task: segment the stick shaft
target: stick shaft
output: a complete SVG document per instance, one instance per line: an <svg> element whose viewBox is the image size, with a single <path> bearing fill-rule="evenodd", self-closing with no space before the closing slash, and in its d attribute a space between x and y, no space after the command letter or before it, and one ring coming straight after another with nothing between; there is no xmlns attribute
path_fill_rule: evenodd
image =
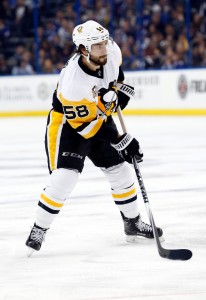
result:
<svg viewBox="0 0 206 300"><path fill-rule="evenodd" d="M147 213L153 230L154 237L159 251L161 249L161 245L158 234L156 226L154 220L152 212L149 204L149 200L147 194L143 180L138 164L134 156L132 160L132 161L138 181L142 195L146 208ZM118 105L117 112L122 129L125 134L127 132L125 123L123 117L122 112L120 107Z"/></svg>
<svg viewBox="0 0 206 300"><path fill-rule="evenodd" d="M193 252L188 249L166 249L162 247L157 230L153 216L150 206L143 180L138 164L135 158L135 156L132 160L135 171L138 181L142 195L146 208L147 213L153 230L154 237L159 254L161 257L170 259L175 260L187 260L191 258L192 257L192 253ZM121 126L124 133L126 133L127 132L120 107L118 107L117 110L118 115Z"/></svg>
<svg viewBox="0 0 206 300"><path fill-rule="evenodd" d="M124 122L122 112L120 107L118 105L117 110L117 112L120 123L124 134L125 133L127 132L126 126Z"/></svg>

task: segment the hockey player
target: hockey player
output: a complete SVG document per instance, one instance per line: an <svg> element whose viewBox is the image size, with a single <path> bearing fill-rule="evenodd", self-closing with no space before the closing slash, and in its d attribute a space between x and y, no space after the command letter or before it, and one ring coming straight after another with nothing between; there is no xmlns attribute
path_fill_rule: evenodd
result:
<svg viewBox="0 0 206 300"><path fill-rule="evenodd" d="M108 31L95 21L88 21L75 27L73 33L73 40L78 52L72 57L61 71L58 84L53 96L52 108L48 117L45 142L48 165L50 173L48 181L39 199L35 223L26 242L31 254L34 250L40 250L42 242L48 229L56 216L60 211L69 195L77 183L79 175L83 169L86 155L98 167L103 171L111 186L112 197L120 212L123 220L125 233L128 241L136 241L138 237L153 238L152 227L142 221L137 206L137 198L134 174L131 165L131 157L135 157L140 162L143 156L137 140L128 134L120 135L112 118L113 113L119 104L122 110L127 104L130 98L134 93L134 88L123 83L124 79L124 74L121 67L122 58L120 49L110 37ZM158 227L158 234L162 237L162 230Z"/></svg>

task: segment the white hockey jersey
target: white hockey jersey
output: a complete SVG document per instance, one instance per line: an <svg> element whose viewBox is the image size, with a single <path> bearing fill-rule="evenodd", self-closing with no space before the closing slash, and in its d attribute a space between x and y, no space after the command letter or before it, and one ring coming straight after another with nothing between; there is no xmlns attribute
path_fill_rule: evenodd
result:
<svg viewBox="0 0 206 300"><path fill-rule="evenodd" d="M113 41L113 51L107 55L107 63L95 72L90 70L83 65L81 58L79 54L73 56L62 70L60 74L57 91L57 99L61 102L67 122L82 136L87 139L93 137L99 130L107 117L106 115L102 114L98 108L98 90L102 88L108 88L109 84L115 80L118 80L119 74L119 68L122 62L122 58L120 49L117 44Z"/></svg>

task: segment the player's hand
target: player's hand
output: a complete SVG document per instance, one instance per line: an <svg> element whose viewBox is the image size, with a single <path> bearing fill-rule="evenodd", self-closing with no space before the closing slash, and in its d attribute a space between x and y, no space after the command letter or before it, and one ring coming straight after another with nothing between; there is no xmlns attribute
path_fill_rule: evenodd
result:
<svg viewBox="0 0 206 300"><path fill-rule="evenodd" d="M119 83L118 81L117 85L118 93L118 106L120 106L121 110L122 110L127 106L129 101L131 97L134 97L135 93L134 87L131 86L124 83Z"/></svg>
<svg viewBox="0 0 206 300"><path fill-rule="evenodd" d="M102 88L98 91L98 105L97 105L101 112L106 115L109 116L115 111L118 103L117 90L117 89L113 82L111 82L108 89Z"/></svg>
<svg viewBox="0 0 206 300"><path fill-rule="evenodd" d="M118 140L116 144L110 144L118 151L119 151L124 158L127 162L132 163L132 158L134 158L139 162L143 161L143 154L141 149L137 140L128 134L126 133L124 134L118 138Z"/></svg>

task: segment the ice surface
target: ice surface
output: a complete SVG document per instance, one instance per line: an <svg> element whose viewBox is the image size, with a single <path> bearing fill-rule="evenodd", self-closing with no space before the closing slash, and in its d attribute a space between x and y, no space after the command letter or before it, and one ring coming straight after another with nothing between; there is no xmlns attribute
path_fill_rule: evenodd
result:
<svg viewBox="0 0 206 300"><path fill-rule="evenodd" d="M205 232L206 224L206 118L202 117L125 117L128 131L138 139L144 152L144 161L140 166L156 224L163 228L165 240L163 248L187 248L193 251L193 258L187 262L166 260L159 256L154 241L140 240L138 244L126 244L120 215L111 198L109 185L101 171L94 167L89 160L86 160L85 168L75 189L49 230L41 251L36 253L30 259L26 255L27 250L25 242L34 221L38 198L45 183L48 173L44 148L45 117L29 118L10 118L0 119L0 300L118 300L138 299L153 300L206 300L206 236ZM139 192L139 208L143 216L147 221L147 214Z"/></svg>

